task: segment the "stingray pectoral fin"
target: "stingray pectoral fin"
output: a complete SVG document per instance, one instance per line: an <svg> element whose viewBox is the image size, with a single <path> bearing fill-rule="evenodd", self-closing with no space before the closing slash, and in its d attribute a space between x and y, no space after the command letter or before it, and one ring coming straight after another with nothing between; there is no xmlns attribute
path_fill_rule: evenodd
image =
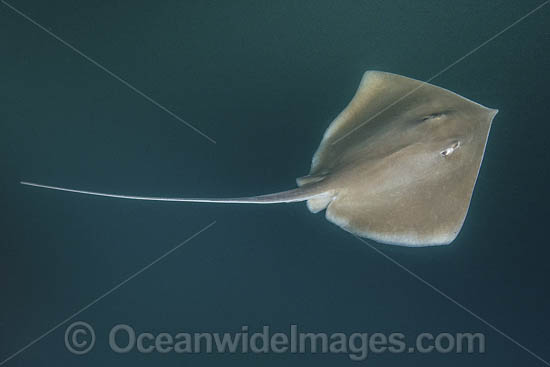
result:
<svg viewBox="0 0 550 367"><path fill-rule="evenodd" d="M285 203L305 201L318 196L323 195L322 189L315 185L311 185L276 193L264 195L238 198L186 198L164 197L157 197L137 196L121 194L99 192L76 189L56 186L47 185L24 181L20 181L22 185L30 186L52 190L88 195L124 199L149 201L182 202L216 203L237 204L266 204Z"/></svg>
<svg viewBox="0 0 550 367"><path fill-rule="evenodd" d="M467 213L473 186L460 189L450 192L443 190L428 182L410 186L404 191L398 190L384 192L377 195L364 194L350 190L346 194L336 196L327 207L326 218L346 230L359 236L369 238L381 243L415 247L425 246L444 245L451 243L456 237L462 226Z"/></svg>

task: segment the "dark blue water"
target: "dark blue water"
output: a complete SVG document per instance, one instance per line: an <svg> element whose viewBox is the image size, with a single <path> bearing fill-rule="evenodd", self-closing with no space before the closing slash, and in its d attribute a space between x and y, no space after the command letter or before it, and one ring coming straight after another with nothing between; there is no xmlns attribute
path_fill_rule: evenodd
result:
<svg viewBox="0 0 550 367"><path fill-rule="evenodd" d="M384 70L425 81L539 5L541 1L454 1L240 1L88 2L11 0L10 4L215 140L213 144L5 5L0 4L1 76L2 237L0 263L0 362L27 346L5 366L63 365L299 365L459 366L540 365L544 363L377 252L324 219L322 214L311 215L303 205L243 206L138 202L79 196L19 186L21 180L132 194L178 196L242 196L292 188L295 178L308 173L311 158L327 125L351 98L364 70ZM549 361L548 217L550 58L550 5L540 9L431 81L500 112L495 120L465 226L452 246L416 249L376 245L378 249L540 357ZM346 354L298 353L117 353L109 348L108 333L116 324L129 324L139 333L218 332L261 331L263 325L285 334L293 324L305 331L331 333L402 333L412 340L420 333L484 333L485 353L371 353L365 361L352 361ZM70 354L64 343L65 328L75 321L86 321L96 330L95 348L85 355ZM216 224L111 292L106 293L215 220Z"/></svg>

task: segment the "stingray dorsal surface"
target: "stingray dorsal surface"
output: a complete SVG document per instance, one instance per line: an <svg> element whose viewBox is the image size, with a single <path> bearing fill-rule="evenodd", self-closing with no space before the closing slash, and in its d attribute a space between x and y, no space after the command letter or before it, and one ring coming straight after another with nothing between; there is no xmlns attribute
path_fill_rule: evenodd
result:
<svg viewBox="0 0 550 367"><path fill-rule="evenodd" d="M298 180L299 185L323 184L327 195L308 200L308 207L313 213L326 209L326 218L349 232L384 243L409 246L446 245L455 239L465 219L483 156L492 120L498 111L483 106L442 88L413 79L385 72L367 71L355 95L349 104L328 127L313 158L309 175Z"/></svg>

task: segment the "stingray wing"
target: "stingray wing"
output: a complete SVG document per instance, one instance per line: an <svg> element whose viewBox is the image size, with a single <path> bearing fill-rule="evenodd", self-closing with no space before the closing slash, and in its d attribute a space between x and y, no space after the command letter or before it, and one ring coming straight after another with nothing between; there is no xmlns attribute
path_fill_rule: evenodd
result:
<svg viewBox="0 0 550 367"><path fill-rule="evenodd" d="M447 90L412 79L388 73L370 71L366 73L352 101L330 125L313 159L309 180L324 176L327 187L334 195L328 200L307 203L311 211L318 211L327 208L326 218L353 233L385 243L413 246L448 244L456 237L463 224L481 163L492 119L497 111L489 109Z"/></svg>

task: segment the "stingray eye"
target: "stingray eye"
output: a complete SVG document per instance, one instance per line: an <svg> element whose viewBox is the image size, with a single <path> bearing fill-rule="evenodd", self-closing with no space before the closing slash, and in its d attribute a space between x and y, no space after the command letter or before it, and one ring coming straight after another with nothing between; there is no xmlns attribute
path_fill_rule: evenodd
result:
<svg viewBox="0 0 550 367"><path fill-rule="evenodd" d="M450 155L460 147L460 141L456 141L449 147L440 152L440 154L444 157L446 157Z"/></svg>
<svg viewBox="0 0 550 367"><path fill-rule="evenodd" d="M421 120L421 122L423 122L431 120L437 120L442 118L446 114L443 112L439 112L441 113L435 113L428 115L424 116Z"/></svg>

